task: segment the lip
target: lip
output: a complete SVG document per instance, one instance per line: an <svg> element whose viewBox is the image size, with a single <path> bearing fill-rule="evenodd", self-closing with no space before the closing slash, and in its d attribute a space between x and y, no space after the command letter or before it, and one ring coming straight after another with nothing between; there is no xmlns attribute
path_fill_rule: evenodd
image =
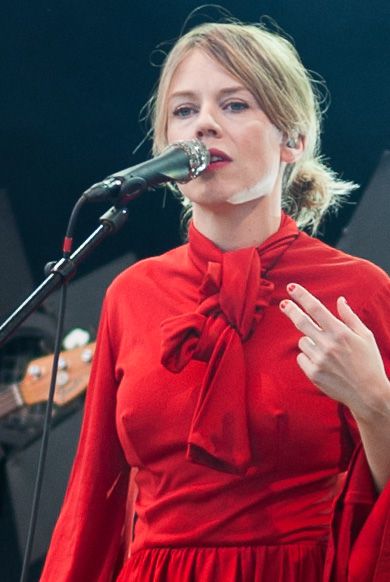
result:
<svg viewBox="0 0 390 582"><path fill-rule="evenodd" d="M232 161L230 157L223 151L216 148L210 148L209 151L210 157L217 156L221 158L222 158L223 161Z"/></svg>
<svg viewBox="0 0 390 582"><path fill-rule="evenodd" d="M206 172L216 170L225 166L231 162L232 160L225 152L216 148L210 148L209 150L210 158L214 156L221 158L220 160L216 161L210 162L206 170Z"/></svg>

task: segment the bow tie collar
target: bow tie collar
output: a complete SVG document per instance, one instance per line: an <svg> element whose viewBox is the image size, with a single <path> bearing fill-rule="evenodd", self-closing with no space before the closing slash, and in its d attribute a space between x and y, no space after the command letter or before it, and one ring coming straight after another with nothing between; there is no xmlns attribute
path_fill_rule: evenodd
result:
<svg viewBox="0 0 390 582"><path fill-rule="evenodd" d="M224 253L190 224L188 253L192 262L205 275L199 291L199 300L195 311L167 319L161 324L162 338L162 364L171 371L178 373L193 359L208 362L192 420L187 443L187 458L192 461L208 465L215 469L240 474L245 472L251 463L251 451L247 412L245 360L243 344L250 338L270 302L274 286L265 276L297 237L299 232L292 218L283 215L280 229L259 247L250 247Z"/></svg>

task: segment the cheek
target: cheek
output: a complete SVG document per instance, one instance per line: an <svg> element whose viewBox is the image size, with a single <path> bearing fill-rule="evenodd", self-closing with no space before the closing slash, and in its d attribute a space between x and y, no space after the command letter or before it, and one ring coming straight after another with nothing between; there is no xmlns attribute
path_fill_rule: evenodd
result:
<svg viewBox="0 0 390 582"><path fill-rule="evenodd" d="M166 139L167 143L171 143L174 141L176 141L175 134L173 130L171 125L169 125L167 126L166 135Z"/></svg>
<svg viewBox="0 0 390 582"><path fill-rule="evenodd" d="M166 141L168 144L174 142L172 141L176 141L175 132L175 125L169 117L166 118L165 129L165 135Z"/></svg>
<svg viewBox="0 0 390 582"><path fill-rule="evenodd" d="M274 169L279 166L280 158L280 138L278 132L269 130L262 132L258 132L250 139L246 138L242 148L245 153L248 168L257 169L258 172L262 173Z"/></svg>
<svg viewBox="0 0 390 582"><path fill-rule="evenodd" d="M182 140L191 139L190 133L188 129L183 126L184 124L175 123L175 120L167 123L166 138L167 144Z"/></svg>

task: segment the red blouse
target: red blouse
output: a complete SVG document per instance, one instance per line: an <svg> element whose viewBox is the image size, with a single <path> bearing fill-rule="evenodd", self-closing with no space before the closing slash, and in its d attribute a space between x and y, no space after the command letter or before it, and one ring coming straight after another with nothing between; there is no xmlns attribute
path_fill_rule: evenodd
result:
<svg viewBox="0 0 390 582"><path fill-rule="evenodd" d="M191 226L189 243L159 257L141 261L121 274L109 288L103 310L80 443L62 512L56 527L41 581L46 582L170 581L233 582L239 581L286 582L333 580L339 582L384 582L390 578L389 489L385 489L377 501L362 450L357 452L342 493L335 506L335 499L359 437L350 413L311 384L296 364L299 333L277 307L286 295L286 285L293 280L303 285L335 313L337 296L343 295L375 335L390 374L390 281L385 273L366 261L346 255L297 230L295 223L284 215L280 230L259 247L223 253ZM131 556L121 568L121 541L130 466L137 467L136 527Z"/></svg>

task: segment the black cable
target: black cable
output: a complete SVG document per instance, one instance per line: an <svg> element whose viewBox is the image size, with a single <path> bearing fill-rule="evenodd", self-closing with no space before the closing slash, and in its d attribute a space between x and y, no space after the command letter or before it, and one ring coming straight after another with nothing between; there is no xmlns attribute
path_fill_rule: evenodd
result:
<svg viewBox="0 0 390 582"><path fill-rule="evenodd" d="M45 464L47 453L53 405L53 401L57 378L58 364L61 348L67 292L67 283L65 280L61 289L59 307L59 316L56 333L53 358L52 371L48 398L45 413L42 438L37 469L29 527L24 554L22 570L20 582L26 582L27 578L33 544L41 494Z"/></svg>
<svg viewBox="0 0 390 582"><path fill-rule="evenodd" d="M81 207L87 202L87 199L82 195L77 201L72 210L69 220L63 244L63 258L69 258L71 254L73 243L73 237L76 224Z"/></svg>

